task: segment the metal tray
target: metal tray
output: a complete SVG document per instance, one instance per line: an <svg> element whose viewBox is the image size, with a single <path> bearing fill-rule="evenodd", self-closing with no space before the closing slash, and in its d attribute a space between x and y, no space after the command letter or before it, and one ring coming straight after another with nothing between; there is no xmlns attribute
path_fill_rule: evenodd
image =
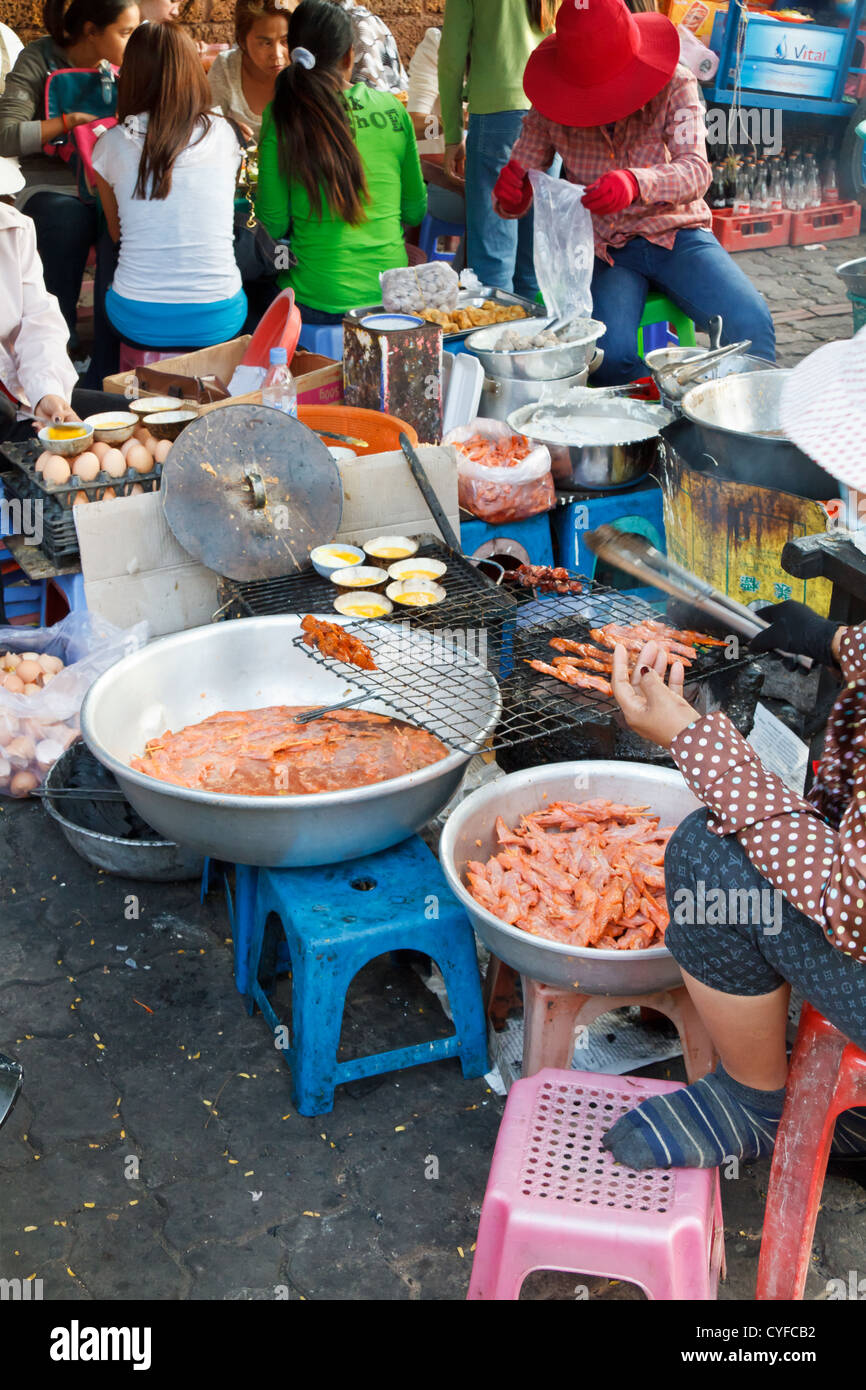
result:
<svg viewBox="0 0 866 1390"><path fill-rule="evenodd" d="M482 286L479 291L460 290L455 308L481 307L485 301L490 300L498 304L509 305L520 305L525 309L527 317L547 317L544 307L533 300L490 286ZM356 309L346 316L356 320L374 314L387 312L382 304ZM478 328L469 328L459 333L443 335L443 347L447 349L452 345L461 342L472 332L478 331Z"/></svg>

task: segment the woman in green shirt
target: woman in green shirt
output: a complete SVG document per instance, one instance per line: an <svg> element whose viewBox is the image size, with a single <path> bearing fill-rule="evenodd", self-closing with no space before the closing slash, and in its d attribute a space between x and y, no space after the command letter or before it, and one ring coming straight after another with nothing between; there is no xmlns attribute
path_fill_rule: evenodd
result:
<svg viewBox="0 0 866 1390"><path fill-rule="evenodd" d="M308 323L337 323L349 309L381 302L379 272L408 264L402 225L418 225L426 212L426 196L412 123L406 110L392 95L351 82L353 29L346 12L324 0L302 0L289 21L290 65L278 76L273 103L264 111L259 146L259 171L256 216L274 238L289 238L294 265L277 277L281 288L292 286L303 318Z"/></svg>
<svg viewBox="0 0 866 1390"><path fill-rule="evenodd" d="M530 103L523 90L523 74L528 58L553 25L560 0L446 0L439 60L439 92L445 143L445 170L453 177L466 180L467 262L485 284L533 298L537 290L533 261L532 216L504 223L492 208L492 188L518 137ZM466 91L469 119L465 150L463 140L463 98L467 64L469 69Z"/></svg>

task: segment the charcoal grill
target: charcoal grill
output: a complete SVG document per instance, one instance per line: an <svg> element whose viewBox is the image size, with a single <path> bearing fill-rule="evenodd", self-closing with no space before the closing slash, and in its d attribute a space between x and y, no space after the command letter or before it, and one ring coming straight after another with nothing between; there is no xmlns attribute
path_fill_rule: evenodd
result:
<svg viewBox="0 0 866 1390"><path fill-rule="evenodd" d="M477 744L467 736L465 721L448 714L455 669L463 652L481 659L498 682L502 704L500 721L487 745L506 769L579 757L618 757L631 761L668 760L625 728L615 700L595 692L583 691L531 670L526 659L552 660L551 638L560 636L590 642L589 629L612 622L626 624L659 617L659 611L643 600L569 572L585 585L579 595L536 597L532 591L496 584L437 538L423 537L418 553L442 560L449 567L441 580L449 595L441 604L423 610L397 611L373 625L362 621L342 624L371 647L379 671L365 672L352 667L352 683L390 707L397 715L428 729L455 751L475 751ZM334 598L333 585L314 573L252 583L222 582L223 617L253 617L284 613L328 612ZM736 675L752 664L747 651L730 660L717 648L700 655L686 675L687 691L693 689L699 710L714 708L737 683ZM303 644L306 654L334 674L345 675L347 667ZM431 662L429 642L415 647L412 636L416 631L438 637ZM671 604L671 619L678 627L686 618ZM755 700L740 723L749 724Z"/></svg>

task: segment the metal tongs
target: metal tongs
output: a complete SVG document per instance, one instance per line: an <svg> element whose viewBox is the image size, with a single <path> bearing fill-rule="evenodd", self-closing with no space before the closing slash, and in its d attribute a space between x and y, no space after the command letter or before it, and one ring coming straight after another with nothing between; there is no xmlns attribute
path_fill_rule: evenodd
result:
<svg viewBox="0 0 866 1390"><path fill-rule="evenodd" d="M670 386L674 385L681 389L687 386L701 375L709 367L729 356L740 353L745 353L751 345L751 340L744 340L709 351L701 355L690 359L684 364L679 365L674 364L656 371L660 389L667 395L671 395Z"/></svg>
<svg viewBox="0 0 866 1390"><path fill-rule="evenodd" d="M696 576L661 552L643 537L620 530L606 523L585 535L585 542L590 551L607 563L637 578L645 585L658 588L672 596L695 607L713 621L749 640L770 625L766 620ZM797 657L798 662L806 669L811 669L812 662L807 658Z"/></svg>

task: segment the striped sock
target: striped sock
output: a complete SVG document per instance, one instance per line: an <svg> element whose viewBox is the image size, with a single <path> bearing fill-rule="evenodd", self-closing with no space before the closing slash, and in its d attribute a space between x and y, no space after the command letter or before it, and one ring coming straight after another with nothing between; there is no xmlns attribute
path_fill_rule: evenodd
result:
<svg viewBox="0 0 866 1390"><path fill-rule="evenodd" d="M785 1088L770 1092L754 1090L731 1079L720 1062L714 1073L677 1092L650 1098L620 1118L602 1139L602 1145L622 1164L633 1169L682 1167L715 1168L731 1157L746 1161L771 1155L785 1099Z"/></svg>
<svg viewBox="0 0 866 1390"><path fill-rule="evenodd" d="M831 1149L831 1157L841 1159L860 1157L866 1156L866 1108L855 1108L843 1112L836 1122Z"/></svg>

